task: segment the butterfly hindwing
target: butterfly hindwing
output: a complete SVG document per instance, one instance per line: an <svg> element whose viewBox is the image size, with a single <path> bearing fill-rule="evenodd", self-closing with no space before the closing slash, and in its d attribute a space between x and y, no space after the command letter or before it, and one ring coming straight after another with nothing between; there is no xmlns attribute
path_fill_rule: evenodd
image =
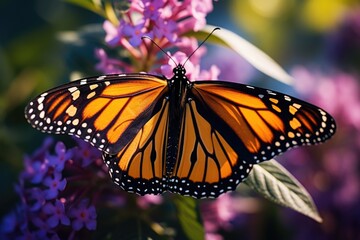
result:
<svg viewBox="0 0 360 240"><path fill-rule="evenodd" d="M145 123L140 129L134 138L123 148L115 155L104 154L104 160L108 167L111 176L114 182L128 192L134 192L141 195L148 194L159 194L166 190L166 180L163 175L165 167L166 152L167 136L168 123L169 103L165 98L163 102L159 102L158 106L155 107L154 113L150 120Z"/></svg>
<svg viewBox="0 0 360 240"><path fill-rule="evenodd" d="M126 74L121 75L109 75L92 78L78 80L51 90L42 94L29 103L25 111L25 115L28 121L36 128L46 133L65 134L74 135L90 143L106 153L115 154L133 138L144 124L151 118L156 103L162 99L168 89L166 81L158 77L146 74Z"/></svg>
<svg viewBox="0 0 360 240"><path fill-rule="evenodd" d="M235 189L237 185L247 177L252 168L252 164L242 161L237 152L228 143L226 137L216 130L216 127L210 124L205 117L200 115L198 109L203 107L203 105L194 101L190 101L185 105L185 109L180 134L178 158L172 175L169 181L169 190L173 192L177 192L183 195L189 195L197 198L216 197L222 193Z"/></svg>
<svg viewBox="0 0 360 240"><path fill-rule="evenodd" d="M336 128L334 119L322 109L293 97L288 96L281 93L251 86L233 83L218 81L203 81L194 84L192 90L192 97L196 101L202 102L207 108L199 113L210 122L211 125L228 139L234 148L238 148L241 152L244 160L250 163L258 163L262 161L268 160L294 146L315 144L326 140L334 134Z"/></svg>

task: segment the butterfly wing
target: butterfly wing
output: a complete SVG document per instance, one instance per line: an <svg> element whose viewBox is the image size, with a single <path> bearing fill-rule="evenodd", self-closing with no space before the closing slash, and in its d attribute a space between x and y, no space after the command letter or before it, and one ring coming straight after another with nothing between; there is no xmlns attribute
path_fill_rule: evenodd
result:
<svg viewBox="0 0 360 240"><path fill-rule="evenodd" d="M167 138L168 122L169 104L167 99L164 99L156 108L155 114L140 129L132 141L131 141L115 155L105 154L103 156L105 162L109 168L109 171L114 183L120 186L125 190L129 192L134 192L141 195L148 194L159 194L166 190L166 180L164 176L166 153Z"/></svg>
<svg viewBox="0 0 360 240"><path fill-rule="evenodd" d="M248 176L253 164L240 160L244 159L239 155L239 151L228 143L227 136L217 131L217 126L208 121L208 116L200 114L206 111L204 104L195 101L191 101L186 104L180 133L178 159L174 168L173 174L169 179L169 190L184 195L188 195L197 198L215 197L227 191L234 190L239 183Z"/></svg>
<svg viewBox="0 0 360 240"><path fill-rule="evenodd" d="M25 110L25 116L32 125L43 132L74 135L88 142L103 151L103 157L113 181L127 191L141 194L150 193L159 193L164 191L163 183L164 161L164 151L166 144L168 104L166 96L168 91L166 80L153 75L143 74L127 74L125 75L110 75L94 78L84 79L69 83L42 94L29 103Z"/></svg>
<svg viewBox="0 0 360 240"><path fill-rule="evenodd" d="M40 95L28 104L25 110L25 115L30 124L39 130L49 133L74 135L90 143L99 149L109 154L115 154L132 140L143 126L160 108L155 106L165 97L165 94L168 90L166 81L158 77L146 74L125 74L121 75L109 75L75 81L50 90Z"/></svg>
<svg viewBox="0 0 360 240"><path fill-rule="evenodd" d="M239 84L217 81L206 81L194 83L188 96L191 100L186 103L180 129L179 150L172 176L164 176L168 128L169 103L167 97L169 90L165 79L146 74L128 74L126 75L109 75L96 78L84 79L58 87L40 95L28 105L25 111L26 118L36 128L43 132L74 135L87 141L103 151L104 158L114 182L129 192L135 192L141 195L151 193L157 194L167 190L198 198L209 197L216 197L225 191L234 190L238 184L248 176L253 164L266 160L294 146L317 143L327 140L335 131L335 123L332 117L324 111L310 104L283 94L268 90Z"/></svg>
<svg viewBox="0 0 360 240"><path fill-rule="evenodd" d="M240 157L238 161L243 161L254 164L263 161L268 160L292 147L303 145L309 145L319 143L324 141L331 137L335 132L336 127L334 119L327 113L323 110L311 104L278 92L246 85L219 81L205 81L194 83L190 96L196 104L203 107L198 107L199 114L204 118L221 134Z"/></svg>

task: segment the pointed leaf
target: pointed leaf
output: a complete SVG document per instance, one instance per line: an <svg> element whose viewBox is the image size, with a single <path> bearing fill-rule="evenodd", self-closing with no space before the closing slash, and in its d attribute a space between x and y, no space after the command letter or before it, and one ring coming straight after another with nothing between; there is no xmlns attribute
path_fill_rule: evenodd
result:
<svg viewBox="0 0 360 240"><path fill-rule="evenodd" d="M207 41L223 45L230 48L236 52L257 69L267 75L286 84L293 84L293 78L278 64L266 54L262 51L246 40L233 32L223 28L219 30L215 31ZM202 40L216 27L211 25L207 25L201 31L188 33L189 35L194 36L200 40Z"/></svg>
<svg viewBox="0 0 360 240"><path fill-rule="evenodd" d="M188 239L204 239L205 234L204 230L200 216L198 205L198 201L194 198L182 196L178 195L174 200L174 203L176 207L177 213L178 218L183 231L187 238Z"/></svg>
<svg viewBox="0 0 360 240"><path fill-rule="evenodd" d="M278 204L288 207L305 215L321 223L322 220L311 197L304 187L282 166L274 160L270 160L254 166L251 172L245 182L248 186L256 191L266 198Z"/></svg>

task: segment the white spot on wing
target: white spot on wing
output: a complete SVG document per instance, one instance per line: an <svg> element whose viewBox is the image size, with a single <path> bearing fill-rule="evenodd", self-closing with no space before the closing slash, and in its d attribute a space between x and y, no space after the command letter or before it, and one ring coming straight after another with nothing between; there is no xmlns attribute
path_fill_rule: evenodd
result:
<svg viewBox="0 0 360 240"><path fill-rule="evenodd" d="M39 97L37 100L39 105L40 104L41 104L45 98L44 97Z"/></svg>

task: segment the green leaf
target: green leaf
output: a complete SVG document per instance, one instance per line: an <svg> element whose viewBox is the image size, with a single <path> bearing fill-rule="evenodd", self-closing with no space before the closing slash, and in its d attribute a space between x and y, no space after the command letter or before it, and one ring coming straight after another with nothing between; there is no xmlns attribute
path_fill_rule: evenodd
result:
<svg viewBox="0 0 360 240"><path fill-rule="evenodd" d="M115 10L113 6L113 2L110 0L103 0L105 1L97 0L64 0L75 5L77 5L81 7L91 11L101 16L106 19L107 19L115 26L119 25L119 20L117 16L116 15Z"/></svg>
<svg viewBox="0 0 360 240"><path fill-rule="evenodd" d="M262 51L246 40L233 32L223 28L220 29L214 32L208 40L208 42L223 45L230 48L236 52L240 55L253 66L260 71L269 76L286 84L293 84L293 78L278 64L266 54ZM213 31L216 27L211 25L207 25L201 30L197 32L192 32L187 35L193 36L200 40L204 40L206 36Z"/></svg>
<svg viewBox="0 0 360 240"><path fill-rule="evenodd" d="M105 18L106 15L104 10L100 2L101 1L87 0L64 0L72 4L77 5L81 7L91 11Z"/></svg>
<svg viewBox="0 0 360 240"><path fill-rule="evenodd" d="M195 239L193 240L204 239L205 234L204 230L200 216L198 205L198 201L194 198L182 196L179 195L174 198L174 203L177 211L177 215L181 226L184 233L188 239Z"/></svg>
<svg viewBox="0 0 360 240"><path fill-rule="evenodd" d="M274 160L270 160L254 166L245 182L248 186L256 191L266 198L274 202L283 206L288 207L305 215L319 222L323 222L311 197L304 187L282 166Z"/></svg>

